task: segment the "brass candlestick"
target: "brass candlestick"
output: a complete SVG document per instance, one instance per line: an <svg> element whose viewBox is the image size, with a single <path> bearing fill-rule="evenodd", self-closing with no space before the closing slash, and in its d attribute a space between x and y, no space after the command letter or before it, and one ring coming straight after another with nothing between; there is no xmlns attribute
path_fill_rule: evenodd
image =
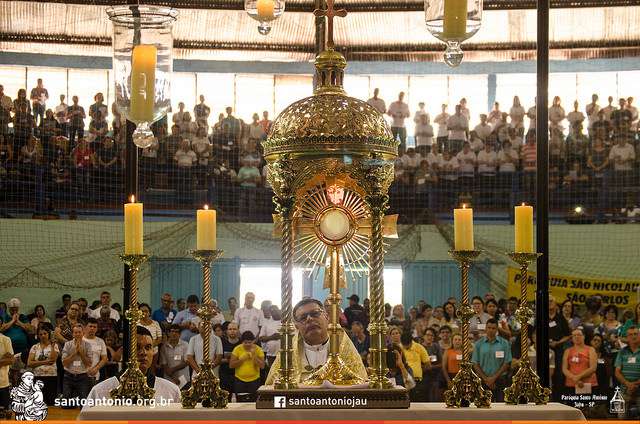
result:
<svg viewBox="0 0 640 424"><path fill-rule="evenodd" d="M329 330L330 338L328 360L323 366L309 376L304 382L304 384L317 386L322 385L324 381L328 381L336 385L353 385L360 384L364 382L358 375L351 370L339 356L339 334L338 307L341 297L339 290L340 269L339 262L339 247L331 247L330 267L328 271L330 272L330 294L328 298L330 305L330 319Z"/></svg>
<svg viewBox="0 0 640 424"><path fill-rule="evenodd" d="M389 197L386 193L393 174L393 166L386 165L367 169L365 176L371 183L369 187L369 194L365 199L371 211L371 232L369 266L370 270L369 281L370 305L370 319L369 330L370 334L371 372L369 378L369 388L381 390L394 388L392 384L387 377L388 369L386 362L386 338L388 327L385 319L384 302L384 257L383 226L384 214L388 206Z"/></svg>
<svg viewBox="0 0 640 424"><path fill-rule="evenodd" d="M138 306L138 298L137 275L140 266L148 259L148 255L136 254L120 255L121 260L127 265L130 271L130 308L125 312L125 316L129 323L130 332L129 347L130 354L126 369L119 379L119 386L109 392L112 399L129 399L135 402L139 399L150 399L154 397L155 389L148 387L146 377L139 368L139 364L137 356L137 326L142 317L142 313Z"/></svg>
<svg viewBox="0 0 640 424"><path fill-rule="evenodd" d="M228 392L220 388L218 379L213 372L214 365L211 361L210 353L211 333L211 320L214 315L214 308L211 297L211 263L222 256L223 250L195 250L190 252L196 261L201 262L202 272L202 303L196 314L202 321L202 328L201 335L203 339L203 363L198 374L193 380L190 388L181 392L182 408L193 409L199 401L206 408L225 408L228 402Z"/></svg>
<svg viewBox="0 0 640 424"><path fill-rule="evenodd" d="M274 388L280 390L290 390L298 387L294 372L293 345L293 339L295 332L295 326L293 322L292 305L294 243L294 232L293 217L295 200L292 189L294 174L291 169L291 163L285 159L274 163L272 168L280 180L274 180L280 190L280 194L274 198L276 209L282 221L281 248L281 290L282 316L280 332L281 336L279 354L280 361L278 373L274 383Z"/></svg>
<svg viewBox="0 0 640 424"><path fill-rule="evenodd" d="M520 281L521 289L520 304L515 313L516 318L521 325L521 351L520 366L516 374L513 378L512 385L504 390L506 404L526 404L529 402L534 402L539 405L543 405L548 403L551 390L541 385L539 377L531 366L528 349L529 349L528 331L529 321L533 316L533 311L529 307L527 301L527 292L528 270L529 264L537 260L540 254L536 253L513 252L508 254L511 259L520 265Z"/></svg>
<svg viewBox="0 0 640 424"><path fill-rule="evenodd" d="M462 350L463 359L460 365L460 369L452 381L449 389L445 391L444 396L446 407L466 407L473 403L479 408L486 408L490 407L492 395L491 391L483 388L481 379L473 370L471 359L469 336L469 322L474 313L469 304L469 298L468 275L471 262L478 257L481 252L476 250L464 251L459 251L453 250L448 252L459 264L461 275L462 298L461 305L457 312L457 316L461 320L463 341Z"/></svg>

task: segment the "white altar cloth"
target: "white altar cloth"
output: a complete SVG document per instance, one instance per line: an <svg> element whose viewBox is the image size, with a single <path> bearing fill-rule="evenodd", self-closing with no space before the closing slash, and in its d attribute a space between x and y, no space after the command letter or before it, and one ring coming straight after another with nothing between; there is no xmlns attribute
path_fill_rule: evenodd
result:
<svg viewBox="0 0 640 424"><path fill-rule="evenodd" d="M78 420L248 420L344 420L350 418L361 420L383 421L390 420L512 420L585 421L585 417L580 410L558 403L551 403L545 406L527 405L512 406L501 403L492 404L490 409L480 409L473 406L466 408L446 408L444 403L412 403L410 409L356 409L352 410L338 409L256 409L254 403L232 403L222 410L199 408L189 410L181 408L180 404L174 404L164 407L149 408L141 407L94 407L80 413Z"/></svg>

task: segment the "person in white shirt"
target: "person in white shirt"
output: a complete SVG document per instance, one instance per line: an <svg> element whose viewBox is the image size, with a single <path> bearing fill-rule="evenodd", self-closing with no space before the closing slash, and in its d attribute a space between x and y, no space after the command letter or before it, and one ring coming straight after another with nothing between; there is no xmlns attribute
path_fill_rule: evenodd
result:
<svg viewBox="0 0 640 424"><path fill-rule="evenodd" d="M400 159L403 167L407 172L414 173L416 169L420 166L420 162L423 158L418 154L417 154L414 148L408 148L404 155L402 155Z"/></svg>
<svg viewBox="0 0 640 424"><path fill-rule="evenodd" d="M493 130L492 126L487 123L487 118L488 118L486 114L480 114L480 123L475 126L474 130L477 135L482 141L486 141L491 134Z"/></svg>
<svg viewBox="0 0 640 424"><path fill-rule="evenodd" d="M106 306L110 308L110 318L116 321L120 321L120 315L117 310L111 307L111 294L107 291L103 291L100 296L100 304L94 309L89 309L88 316L92 318L99 319L100 317L100 312L103 306Z"/></svg>
<svg viewBox="0 0 640 424"><path fill-rule="evenodd" d="M503 144L503 148L498 154L497 159L498 157L499 172L502 174L511 173L515 173L517 164L519 159L518 153L512 147L511 141L505 141Z"/></svg>
<svg viewBox="0 0 640 424"><path fill-rule="evenodd" d="M426 116L428 120L429 119L430 119L429 113L425 110L425 104L424 102L420 102L419 101L418 106L419 109L415 112L414 117L413 119L415 124L419 124L421 121L422 116Z"/></svg>
<svg viewBox="0 0 640 424"><path fill-rule="evenodd" d="M525 110L521 104L518 96L514 96L513 100L513 104L510 110L509 114L511 121L510 125L515 128L524 132L524 122Z"/></svg>
<svg viewBox="0 0 640 424"><path fill-rule="evenodd" d="M438 125L436 139L439 149L443 150L447 141L449 132L447 126L447 122L450 116L447 112L447 105L442 103L441 108L441 113L437 115L434 119L434 123Z"/></svg>
<svg viewBox="0 0 640 424"><path fill-rule="evenodd" d="M72 327L72 339L65 343L62 352L62 363L64 368L63 387L63 398L69 402L73 402L86 397L90 389L90 381L87 372L91 365L90 351L91 349L90 345L84 338L84 328L82 324L78 323Z"/></svg>
<svg viewBox="0 0 640 424"><path fill-rule="evenodd" d="M62 94L60 96L60 104L57 105L54 110L54 114L57 122L57 128L61 131L62 135L67 136L68 128L67 130L68 124L67 114L68 106L65 102L66 95Z"/></svg>
<svg viewBox="0 0 640 424"><path fill-rule="evenodd" d="M495 102L493 110L489 113L488 119L488 123L493 126L495 127L496 122L500 120L502 117L502 111L500 111L500 107L499 102Z"/></svg>
<svg viewBox="0 0 640 424"><path fill-rule="evenodd" d="M397 158L394 162L394 181L397 187L408 186L411 182L411 173L404 170L404 166L401 158Z"/></svg>
<svg viewBox="0 0 640 424"><path fill-rule="evenodd" d="M179 107L179 111L173 113L172 118L172 122L179 127L182 128L183 124L184 116L184 114L189 112L184 110L185 106L184 102L179 102L178 107Z"/></svg>
<svg viewBox="0 0 640 424"><path fill-rule="evenodd" d="M189 139L185 138L181 142L179 148L174 155L174 159L178 168L188 169L192 167L197 161L197 155L191 148Z"/></svg>
<svg viewBox="0 0 640 424"><path fill-rule="evenodd" d="M204 361L204 342L202 334L204 330L204 323L200 322L198 326L199 328L199 333L190 339L187 350L186 361L192 369L194 378L200 371L200 368ZM223 351L222 340L214 332L212 328L210 330L210 342L209 346L210 360L213 367L213 373L217 378L219 375L219 366L221 362Z"/></svg>
<svg viewBox="0 0 640 424"><path fill-rule="evenodd" d="M497 138L499 142L503 142L509 139L509 134L511 129L515 134L515 129L510 127L507 122L508 120L508 113L504 112L499 120L495 121L494 128L493 132Z"/></svg>
<svg viewBox="0 0 640 424"><path fill-rule="evenodd" d="M483 140L479 137L475 131L471 131L469 134L470 144L471 150L476 154L484 148L484 144Z"/></svg>
<svg viewBox="0 0 640 424"><path fill-rule="evenodd" d="M529 130L535 130L536 128L536 117L537 113L535 105L530 108L529 108L527 112L527 116L529 119Z"/></svg>
<svg viewBox="0 0 640 424"><path fill-rule="evenodd" d="M153 347L152 338L148 330L143 327L137 327L137 356L140 370L146 377L148 386L155 389L154 400L157 402L163 402L180 403L180 390L177 385L165 379L155 376L150 370L153 360ZM111 399L110 395L110 391L116 388L120 384L117 377L112 377L95 385L87 397L87 401L81 411L86 411L99 401L101 405L105 405Z"/></svg>
<svg viewBox="0 0 640 424"><path fill-rule="evenodd" d="M448 206L457 203L457 197L459 189L458 178L459 162L456 157L457 156L452 155L451 151L445 150L442 155L442 159L440 163L440 169L438 173L439 182L438 186L439 190L436 194L436 204L443 204Z"/></svg>
<svg viewBox="0 0 640 424"><path fill-rule="evenodd" d="M456 156L459 163L459 172L460 176L467 177L472 177L474 176L477 159L475 154L471 149L470 142L466 142L463 144L463 148Z"/></svg>
<svg viewBox="0 0 640 424"><path fill-rule="evenodd" d="M604 115L605 120L610 122L611 120L611 114L617 109L613 104L614 99L611 95L608 98L608 105L601 109Z"/></svg>
<svg viewBox="0 0 640 424"><path fill-rule="evenodd" d="M239 326L239 333L241 334L247 331L251 331L256 336L258 335L263 317L263 312L259 309L255 308L253 305L255 301L255 294L251 292L247 292L245 295L244 307L237 309L234 315L234 320Z"/></svg>
<svg viewBox="0 0 640 424"><path fill-rule="evenodd" d="M429 163L429 167L435 172L438 172L441 166L442 159L442 155L439 151L439 147L438 144L433 144L430 151L427 155L426 159Z"/></svg>
<svg viewBox="0 0 640 424"><path fill-rule="evenodd" d="M523 137L518 134L514 128L509 128L507 132L508 133L507 140L509 140L511 144L511 145L516 152L520 152L521 149L523 145Z"/></svg>
<svg viewBox="0 0 640 424"><path fill-rule="evenodd" d="M405 119L410 117L409 106L403 101L405 93L401 91L398 96L398 100L390 104L387 114L392 117L393 121L392 122L391 128L394 138L401 140L398 153L401 154L405 152L407 134L405 126Z"/></svg>
<svg viewBox="0 0 640 424"><path fill-rule="evenodd" d="M458 159L454 156L448 151L444 151L443 156L441 163L441 179L447 181L458 181L458 172L460 168Z"/></svg>
<svg viewBox="0 0 640 424"><path fill-rule="evenodd" d="M415 133L416 151L425 157L433 143L433 139L434 133L432 125L430 123L430 119L428 113L420 115L415 127Z"/></svg>
<svg viewBox="0 0 640 424"><path fill-rule="evenodd" d="M467 107L467 102L466 98L461 98L460 102L459 102L461 113L467 120L468 121L470 121L471 117L469 109Z"/></svg>
<svg viewBox="0 0 640 424"><path fill-rule="evenodd" d="M461 112L461 106L456 104L456 110L454 115L447 120L447 128L449 129L448 142L448 148L452 153L454 155L462 149L462 145L467 139L467 134L469 130L469 124L467 119Z"/></svg>
<svg viewBox="0 0 640 424"><path fill-rule="evenodd" d="M568 113L567 116L567 120L569 123L570 127L574 127L577 123L581 123L584 121L585 117L583 113L579 111L579 105L578 100L574 101L574 109L573 111Z"/></svg>
<svg viewBox="0 0 640 424"><path fill-rule="evenodd" d="M484 146L484 150L480 151L477 156L478 169L478 173L482 180L486 179L483 177L491 177L492 181L496 174L497 164L497 155L493 148L493 143L487 142ZM487 186L491 188L491 185Z"/></svg>
<svg viewBox="0 0 640 424"><path fill-rule="evenodd" d="M630 173L633 169L633 163L636 157L633 145L627 142L627 138L626 134L617 134L617 144L612 147L609 154L609 159L613 164L614 173L620 173L620 175Z"/></svg>
<svg viewBox="0 0 640 424"><path fill-rule="evenodd" d="M386 105L384 100L378 97L379 93L379 88L375 88L373 97L367 100L367 103L371 106L375 108L376 110L382 114L385 114L387 110Z"/></svg>
<svg viewBox="0 0 640 424"><path fill-rule="evenodd" d="M105 342L100 338L96 336L96 334L98 327L98 321L94 318L88 318L86 322L84 340L90 345L87 355L91 361L87 371L91 388L99 381L100 374L100 370L107 362L107 350Z"/></svg>
<svg viewBox="0 0 640 424"><path fill-rule="evenodd" d="M461 151L456 155L459 165L460 187L468 193L473 187L475 173L476 161L477 159L475 154L470 147L470 143L465 142Z"/></svg>
<svg viewBox="0 0 640 424"><path fill-rule="evenodd" d="M631 130L635 131L636 129L637 131L639 115L638 110L632 103L633 103L634 99L633 97L628 97L627 100L626 109L630 111L631 113Z"/></svg>
<svg viewBox="0 0 640 424"><path fill-rule="evenodd" d="M598 102L598 95L594 93L592 96L592 102L587 105L585 109L588 121L588 129L591 136L591 130L594 122L598 121L598 112L600 111L600 107L597 102Z"/></svg>
<svg viewBox="0 0 640 424"><path fill-rule="evenodd" d="M281 312L276 305L270 305L270 318L265 318L259 334L258 339L261 344L266 357L265 375L267 374L280 348L280 333L279 331L281 327Z"/></svg>
<svg viewBox="0 0 640 424"><path fill-rule="evenodd" d="M553 100L553 104L548 110L550 128L558 128L563 130L562 122L566 116L565 110L561 107L561 100L559 96L555 96Z"/></svg>
<svg viewBox="0 0 640 424"><path fill-rule="evenodd" d="M162 343L159 350L159 364L163 370L165 378L171 381L182 388L190 380L189 369L186 359L189 344L180 338L181 330L177 324L172 324L169 329L166 342Z"/></svg>

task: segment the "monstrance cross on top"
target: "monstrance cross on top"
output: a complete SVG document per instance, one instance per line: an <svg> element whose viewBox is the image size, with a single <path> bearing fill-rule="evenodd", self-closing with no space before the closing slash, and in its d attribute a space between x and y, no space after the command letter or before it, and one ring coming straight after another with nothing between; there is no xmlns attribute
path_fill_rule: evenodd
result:
<svg viewBox="0 0 640 424"><path fill-rule="evenodd" d="M314 10L314 15L317 17L326 17L328 21L327 42L326 48L333 50L334 46L333 33L333 21L334 17L346 17L348 12L344 9L334 10L334 0L327 0L327 9L325 10L318 9Z"/></svg>

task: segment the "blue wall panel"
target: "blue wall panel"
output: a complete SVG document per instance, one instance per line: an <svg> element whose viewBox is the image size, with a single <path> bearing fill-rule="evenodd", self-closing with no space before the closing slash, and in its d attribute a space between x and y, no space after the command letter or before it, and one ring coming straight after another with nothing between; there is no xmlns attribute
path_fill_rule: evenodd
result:
<svg viewBox="0 0 640 424"><path fill-rule="evenodd" d="M454 296L459 300L461 299L460 272L456 263L452 261L422 261L408 263L403 266L403 303L407 308L414 305L422 299L433 306L443 304L449 296ZM476 262L470 271L469 280L470 296L483 295L489 291L490 281L487 275L489 274L490 262Z"/></svg>
<svg viewBox="0 0 640 424"><path fill-rule="evenodd" d="M423 299L432 305L442 305L450 295L460 299L461 294L460 283L460 274L457 264L452 261L422 261L406 263L403 267L403 303L407 308L416 304L418 300ZM151 294L152 308L157 309L160 305L160 298L163 292L169 292L175 299L184 298L193 293L201 297L201 270L199 264L189 259L152 259ZM225 301L232 296L238 298L240 285L240 258L220 260L214 264L212 276L212 297L221 303L224 310L227 306ZM473 264L470 273L470 295L483 295L490 290L490 281L488 277L490 270L490 261L483 261ZM364 275L349 282L346 289L341 290L343 308L348 305L347 297L354 293L360 297L361 303L368 295L368 276ZM328 294L328 290L323 288L324 270L320 270L315 276L311 276L311 296L324 301Z"/></svg>
<svg viewBox="0 0 640 424"><path fill-rule="evenodd" d="M347 285L346 289L341 289L340 293L342 297L342 307L345 308L349 305L347 298L353 294L357 294L360 298L360 304L368 295L368 275L364 274L360 276L356 275L347 279ZM323 302L329 294L329 289L323 289L324 275L324 269L320 269L316 274L314 279L312 275L312 292L311 296Z"/></svg>
<svg viewBox="0 0 640 424"><path fill-rule="evenodd" d="M202 297L202 275L200 265L192 259L152 259L151 264L151 300L153 309L159 308L161 295L166 292L170 293L175 300L195 294L200 298ZM240 259L223 259L215 262L212 271L212 298L218 300L221 305L222 309L227 309L227 299L232 296L238 297L240 284ZM238 303L243 304L240 298Z"/></svg>

